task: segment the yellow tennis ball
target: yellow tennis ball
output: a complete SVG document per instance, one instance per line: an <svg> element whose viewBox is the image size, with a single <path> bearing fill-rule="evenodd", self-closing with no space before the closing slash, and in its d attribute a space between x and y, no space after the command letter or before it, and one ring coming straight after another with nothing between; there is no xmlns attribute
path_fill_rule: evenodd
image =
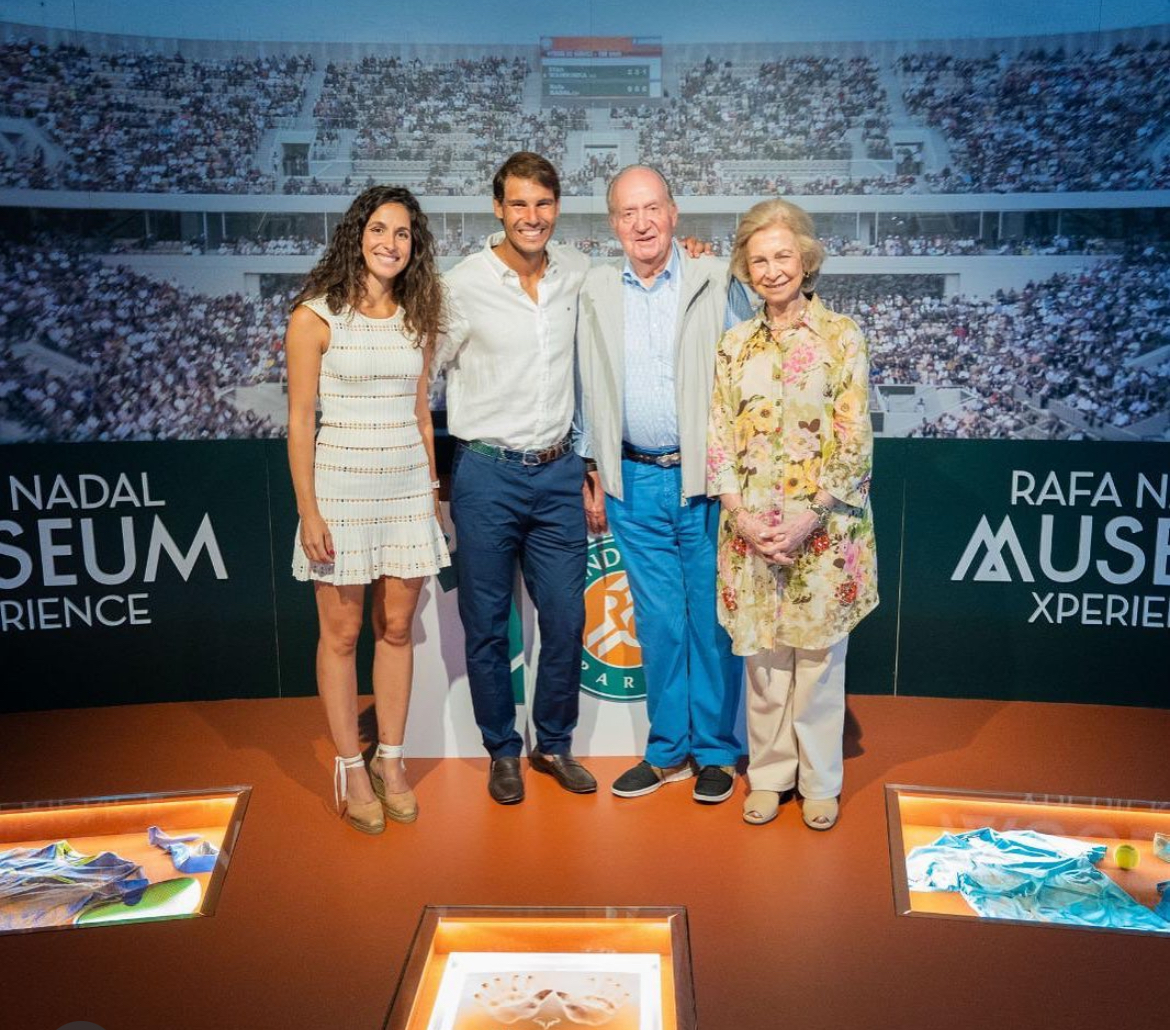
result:
<svg viewBox="0 0 1170 1030"><path fill-rule="evenodd" d="M1129 844L1121 844L1116 847L1114 855L1117 866L1122 869L1127 870L1134 869L1139 864L1140 854L1135 846Z"/></svg>

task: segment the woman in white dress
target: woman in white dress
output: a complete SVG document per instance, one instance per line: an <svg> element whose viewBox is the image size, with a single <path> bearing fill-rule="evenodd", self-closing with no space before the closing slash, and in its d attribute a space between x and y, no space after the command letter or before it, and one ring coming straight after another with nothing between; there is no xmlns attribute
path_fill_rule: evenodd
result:
<svg viewBox="0 0 1170 1030"><path fill-rule="evenodd" d="M403 741L413 673L412 622L424 578L450 563L440 524L432 425L427 393L429 364L442 321L443 295L426 218L409 189L375 185L358 196L347 211L325 253L294 301L286 337L289 409L289 457L300 522L293 558L293 576L314 583L320 630L316 661L318 687L336 751L335 784L337 804L351 826L370 834L383 832L386 818L407 823L417 818L417 802L404 774ZM372 677L378 728L378 749L367 768L360 752L355 649L362 626L366 586L370 584L375 645ZM315 412L320 401L320 430L315 435Z"/></svg>

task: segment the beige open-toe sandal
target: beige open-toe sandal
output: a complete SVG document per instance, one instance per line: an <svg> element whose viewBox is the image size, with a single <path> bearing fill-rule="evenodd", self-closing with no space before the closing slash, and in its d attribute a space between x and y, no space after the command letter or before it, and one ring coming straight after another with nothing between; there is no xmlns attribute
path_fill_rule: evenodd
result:
<svg viewBox="0 0 1170 1030"><path fill-rule="evenodd" d="M780 792L769 790L751 790L745 800L743 808L743 818L745 822L754 825L763 825L775 819L778 813L780 797Z"/></svg>
<svg viewBox="0 0 1170 1030"><path fill-rule="evenodd" d="M825 799L805 799L803 803L802 817L805 824L812 829L822 831L831 829L837 821L839 812L839 806L836 798L829 798Z"/></svg>

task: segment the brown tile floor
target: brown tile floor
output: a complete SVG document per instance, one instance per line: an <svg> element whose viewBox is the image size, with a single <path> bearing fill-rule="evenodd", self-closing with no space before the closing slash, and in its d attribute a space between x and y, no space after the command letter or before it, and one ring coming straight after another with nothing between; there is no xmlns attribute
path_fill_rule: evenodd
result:
<svg viewBox="0 0 1170 1030"><path fill-rule="evenodd" d="M882 785L890 783L1170 801L1170 710L856 696L851 699L842 823L828 835L804 829L792 804L768 827L748 827L738 818L741 795L715 809L695 805L682 784L641 799L567 795L548 779L529 772L526 803L501 809L486 798L484 760L410 761L421 805L421 820L370 839L342 826L329 811L330 750L315 699L157 705L0 716L0 801L252 784L254 792L216 916L204 919L0 937L4 987L0 1025L15 1030L51 1030L84 1019L109 1030L310 1027L379 1028L423 904L590 905L685 904L689 910L700 1026L705 1030L881 1028L1154 1030L1170 1016L1170 939L894 915ZM589 762L605 786L628 762L612 757Z"/></svg>

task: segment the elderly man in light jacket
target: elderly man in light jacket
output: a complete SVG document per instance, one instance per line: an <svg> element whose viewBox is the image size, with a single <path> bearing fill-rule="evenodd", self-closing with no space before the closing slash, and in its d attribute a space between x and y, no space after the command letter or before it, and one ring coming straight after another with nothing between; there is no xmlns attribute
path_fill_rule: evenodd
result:
<svg viewBox="0 0 1170 1030"><path fill-rule="evenodd" d="M582 286L578 319L578 357L581 388L582 453L594 467L586 483L586 515L591 532L612 531L628 571L645 674L650 730L644 760L620 776L611 788L618 797L635 797L698 774L692 797L702 803L719 803L731 795L740 746L734 732L743 671L716 616L716 538L719 504L706 498L706 439L716 344L724 328L751 315L745 290L729 276L727 263L711 256L688 259L673 240L679 214L668 184L656 169L636 164L619 172L607 194L610 223L625 253L625 263L593 267Z"/></svg>

